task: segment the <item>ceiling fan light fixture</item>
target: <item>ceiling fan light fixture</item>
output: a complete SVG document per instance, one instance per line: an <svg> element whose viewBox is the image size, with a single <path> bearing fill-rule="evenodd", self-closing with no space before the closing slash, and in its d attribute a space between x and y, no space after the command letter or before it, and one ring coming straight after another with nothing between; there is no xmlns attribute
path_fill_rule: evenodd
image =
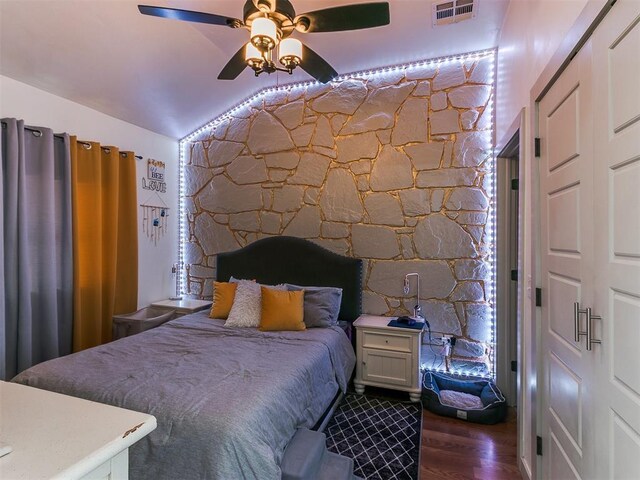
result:
<svg viewBox="0 0 640 480"><path fill-rule="evenodd" d="M245 47L245 61L252 69L256 70L261 68L263 63L262 53L250 42L248 42Z"/></svg>
<svg viewBox="0 0 640 480"><path fill-rule="evenodd" d="M279 60L282 65L289 69L293 69L301 63L303 55L302 50L302 44L299 40L292 38L287 38L282 41L279 46Z"/></svg>
<svg viewBox="0 0 640 480"><path fill-rule="evenodd" d="M278 28L275 22L268 18L259 17L253 20L251 27L251 43L259 50L263 52L267 52L275 47L278 41Z"/></svg>

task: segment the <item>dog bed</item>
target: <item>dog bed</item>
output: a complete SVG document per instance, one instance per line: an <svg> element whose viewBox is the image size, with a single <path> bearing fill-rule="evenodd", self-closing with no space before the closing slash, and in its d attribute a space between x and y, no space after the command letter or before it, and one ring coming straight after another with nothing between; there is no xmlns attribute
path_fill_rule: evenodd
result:
<svg viewBox="0 0 640 480"><path fill-rule="evenodd" d="M425 408L432 412L440 415L452 417L476 423L487 424L493 424L503 421L507 412L506 400L496 385L488 380L460 380L447 375L429 372L425 372L423 379L423 404Z"/></svg>

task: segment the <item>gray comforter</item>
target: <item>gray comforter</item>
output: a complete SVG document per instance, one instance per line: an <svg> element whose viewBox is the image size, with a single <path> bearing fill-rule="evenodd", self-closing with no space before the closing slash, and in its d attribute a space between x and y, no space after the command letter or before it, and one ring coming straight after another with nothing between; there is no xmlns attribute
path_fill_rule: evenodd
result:
<svg viewBox="0 0 640 480"><path fill-rule="evenodd" d="M157 429L130 449L130 473L132 479L184 479L189 478L234 479L280 479L280 463L284 449L298 427L310 427L315 424L340 388L344 392L355 362L353 350L345 334L338 328L315 328L300 332L261 332L255 329L225 328L221 321L208 319L204 312L180 318L155 329L105 345L37 365L15 377L15 382L153 414L159 423Z"/></svg>

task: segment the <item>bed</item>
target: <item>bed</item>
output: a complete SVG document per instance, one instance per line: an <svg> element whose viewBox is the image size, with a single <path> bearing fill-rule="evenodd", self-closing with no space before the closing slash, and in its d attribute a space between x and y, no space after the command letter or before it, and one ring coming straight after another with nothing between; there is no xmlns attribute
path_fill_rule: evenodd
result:
<svg viewBox="0 0 640 480"><path fill-rule="evenodd" d="M304 331L262 332L255 329L225 327L223 321L208 318L206 311L175 319L154 329L101 346L37 365L17 376L15 382L153 414L157 418L158 428L130 449L130 478L279 479L282 453L298 427L312 428L325 414L340 391L345 391L355 363L353 349L341 327L311 328ZM217 280L227 280L231 277L255 279L264 284L290 283L344 288L339 319L351 322L360 314L362 262L358 260L334 254L308 241L290 237L274 237L260 240L237 251L217 255Z"/></svg>

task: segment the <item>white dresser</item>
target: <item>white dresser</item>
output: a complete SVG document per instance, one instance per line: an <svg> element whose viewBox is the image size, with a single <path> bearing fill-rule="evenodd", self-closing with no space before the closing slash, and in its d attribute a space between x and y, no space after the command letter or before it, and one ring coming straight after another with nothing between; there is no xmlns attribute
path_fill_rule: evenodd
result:
<svg viewBox="0 0 640 480"><path fill-rule="evenodd" d="M0 478L15 480L58 479L128 479L128 448L156 428L156 420L154 416L26 386L0 381L0 442L11 447L13 451L0 458Z"/></svg>
<svg viewBox="0 0 640 480"><path fill-rule="evenodd" d="M356 393L362 394L366 385L381 387L409 392L410 399L416 402L421 400L421 382L420 365L422 330L392 327L387 325L394 317L387 317L368 315L362 315L352 324L356 329L356 345L357 353L356 376L354 382Z"/></svg>

